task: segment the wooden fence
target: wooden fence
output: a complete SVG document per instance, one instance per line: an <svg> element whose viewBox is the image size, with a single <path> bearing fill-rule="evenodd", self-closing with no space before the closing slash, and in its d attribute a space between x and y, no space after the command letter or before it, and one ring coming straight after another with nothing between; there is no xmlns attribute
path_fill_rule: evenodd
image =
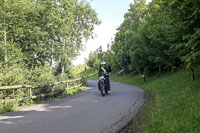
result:
<svg viewBox="0 0 200 133"><path fill-rule="evenodd" d="M0 87L0 91L7 90L14 90L21 89L23 88L28 89L29 93L29 96L32 102L33 99L35 99L39 97L54 96L59 94L63 92L63 91L67 91L71 89L80 87L81 86L86 82L87 78L92 76L97 73L92 73L94 74L86 75L85 79L84 77L71 80L62 81L60 82L56 82L51 84L41 85L22 85L8 86L4 86ZM47 88L45 87L49 87L51 88L51 92L37 95L33 95L33 90L41 89L42 88ZM64 90L55 90L54 87L58 85L61 85L62 84L66 86ZM0 99L1 101L1 103L4 103L8 101L4 99ZM11 102L17 99L14 98L11 99L9 99L9 102ZM24 97L22 98L18 98L18 100L22 101L22 100L26 99ZM73 86L69 86L69 84L71 84L72 82ZM76 84L76 82L78 82L79 80L79 84Z"/></svg>
<svg viewBox="0 0 200 133"><path fill-rule="evenodd" d="M70 80L65 81L57 82L51 84L41 85L22 85L8 86L4 86L0 87L0 91L7 90L15 90L24 88L29 90L29 95L31 99L31 102L34 98L35 99L39 97L54 96L59 94L63 92L63 91L67 91L74 88L78 88L78 87L82 86L85 81L83 81L87 79L84 78L80 78L76 79ZM49 93L41 94L37 95L33 95L32 91L38 89L44 88L46 87L51 87L51 92ZM62 84L66 86L64 90L54 90L54 87L58 85L61 85ZM15 98L11 99L9 99L9 102L11 102L15 100ZM1 103L3 103L7 101L8 100L1 100ZM18 100L21 100L19 101L26 99L24 98L18 98ZM74 85L70 86L68 85L72 83L72 84ZM77 84L76 82L79 82L77 81L81 82Z"/></svg>

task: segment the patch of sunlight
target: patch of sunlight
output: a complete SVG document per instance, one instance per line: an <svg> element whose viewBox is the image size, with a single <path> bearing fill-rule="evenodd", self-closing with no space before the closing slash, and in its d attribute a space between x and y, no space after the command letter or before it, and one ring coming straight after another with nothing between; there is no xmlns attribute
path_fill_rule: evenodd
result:
<svg viewBox="0 0 200 133"><path fill-rule="evenodd" d="M67 108L72 108L72 106L52 106L48 107L51 109L55 109L60 108L58 109Z"/></svg>
<svg viewBox="0 0 200 133"><path fill-rule="evenodd" d="M0 123L5 124L13 124L15 123L11 120L16 119L24 118L24 116L1 116L0 114Z"/></svg>
<svg viewBox="0 0 200 133"><path fill-rule="evenodd" d="M26 108L25 108L19 111L49 111L46 104L41 104L39 105L30 107Z"/></svg>
<svg viewBox="0 0 200 133"><path fill-rule="evenodd" d="M14 119L23 118L25 116L1 116L0 114L0 122L1 120L10 119Z"/></svg>
<svg viewBox="0 0 200 133"><path fill-rule="evenodd" d="M99 101L91 99L92 100L87 100L79 99L70 100L73 102L95 102L95 103L99 102Z"/></svg>

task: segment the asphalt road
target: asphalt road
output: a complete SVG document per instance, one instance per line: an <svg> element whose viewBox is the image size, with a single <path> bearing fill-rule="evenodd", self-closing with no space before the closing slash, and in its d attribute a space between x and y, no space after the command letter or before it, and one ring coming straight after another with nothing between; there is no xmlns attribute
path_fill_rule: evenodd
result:
<svg viewBox="0 0 200 133"><path fill-rule="evenodd" d="M0 133L115 133L119 131L123 127L134 117L139 110L143 104L144 100L144 94L143 90L135 86L120 83L112 82L111 85L111 93L103 98L97 88L97 81L88 81L89 87L84 91L78 94L54 101L25 108L18 111L0 114Z"/></svg>

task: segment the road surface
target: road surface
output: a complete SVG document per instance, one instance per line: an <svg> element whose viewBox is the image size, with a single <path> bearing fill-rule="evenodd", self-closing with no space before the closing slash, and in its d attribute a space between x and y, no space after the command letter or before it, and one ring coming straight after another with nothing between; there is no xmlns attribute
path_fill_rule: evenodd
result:
<svg viewBox="0 0 200 133"><path fill-rule="evenodd" d="M97 81L93 81L89 80L88 83L88 88L84 91L78 94L54 101L25 108L18 111L0 114L0 133L115 133L119 131L123 127L134 117L139 110L143 104L144 100L144 94L143 90L135 86L120 83L112 82L111 85L111 91L109 95L102 97L97 89Z"/></svg>

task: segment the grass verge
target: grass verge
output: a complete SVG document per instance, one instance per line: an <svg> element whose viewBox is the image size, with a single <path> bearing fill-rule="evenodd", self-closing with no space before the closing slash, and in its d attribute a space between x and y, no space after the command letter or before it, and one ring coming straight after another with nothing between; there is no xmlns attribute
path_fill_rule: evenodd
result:
<svg viewBox="0 0 200 133"><path fill-rule="evenodd" d="M111 81L121 82L131 84L137 85L145 90L145 103L141 110L128 126L121 131L123 133L133 133L135 132L151 133L199 133L200 131L200 71L200 67L196 71L196 80L194 81L191 80L191 71L184 69L177 71L179 72L172 73L168 72L161 75L162 76L147 77L147 82L143 83L142 79L137 76L127 75L124 76L120 75L111 75L110 78ZM95 76L89 79L99 79Z"/></svg>

